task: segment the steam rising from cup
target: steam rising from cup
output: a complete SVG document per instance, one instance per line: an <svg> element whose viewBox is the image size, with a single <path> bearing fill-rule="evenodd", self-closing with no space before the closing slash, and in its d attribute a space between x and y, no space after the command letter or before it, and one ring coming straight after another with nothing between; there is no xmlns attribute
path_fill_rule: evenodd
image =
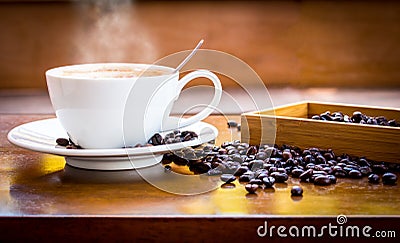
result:
<svg viewBox="0 0 400 243"><path fill-rule="evenodd" d="M86 1L79 1L75 3L77 8L83 21L82 26L75 34L76 38L75 49L75 57L77 61L81 63L96 62L131 62L152 63L157 57L157 53L156 46L147 32L146 27L135 14L135 7L131 0L88 0Z"/></svg>

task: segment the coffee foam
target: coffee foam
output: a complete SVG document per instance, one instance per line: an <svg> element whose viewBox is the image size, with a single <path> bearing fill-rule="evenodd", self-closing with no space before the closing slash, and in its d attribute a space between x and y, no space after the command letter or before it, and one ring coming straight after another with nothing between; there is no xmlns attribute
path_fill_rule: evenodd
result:
<svg viewBox="0 0 400 243"><path fill-rule="evenodd" d="M129 67L94 67L90 68L85 68L87 69L79 68L74 68L62 70L61 76L66 76L82 78L134 78L144 76L146 77L151 76L157 76L166 75L172 73L168 70L157 68L151 68Z"/></svg>

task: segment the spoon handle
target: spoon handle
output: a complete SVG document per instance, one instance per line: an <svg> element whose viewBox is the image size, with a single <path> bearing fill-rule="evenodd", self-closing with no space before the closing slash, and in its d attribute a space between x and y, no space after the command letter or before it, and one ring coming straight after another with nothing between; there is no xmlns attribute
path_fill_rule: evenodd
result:
<svg viewBox="0 0 400 243"><path fill-rule="evenodd" d="M191 58L197 51L203 43L204 41L202 38L197 45L192 51L178 66L174 71L174 73L179 71Z"/></svg>

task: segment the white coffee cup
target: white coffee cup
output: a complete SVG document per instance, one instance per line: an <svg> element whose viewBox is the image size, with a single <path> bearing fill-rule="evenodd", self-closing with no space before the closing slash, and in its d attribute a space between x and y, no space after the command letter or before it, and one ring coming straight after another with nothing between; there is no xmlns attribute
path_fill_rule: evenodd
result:
<svg viewBox="0 0 400 243"><path fill-rule="evenodd" d="M152 135L166 128L172 129L182 127L196 123L207 117L219 103L222 93L221 83L215 74L206 70L199 70L191 72L179 80L179 73L172 68L158 65L119 63L93 63L59 67L51 69L46 72L47 85L51 101L57 117L73 142L84 148L99 149L119 148L139 144L145 144ZM174 127L166 125L173 104L186 84L192 80L201 77L211 79L214 86L214 96L209 105L201 111L187 119L182 120Z"/></svg>

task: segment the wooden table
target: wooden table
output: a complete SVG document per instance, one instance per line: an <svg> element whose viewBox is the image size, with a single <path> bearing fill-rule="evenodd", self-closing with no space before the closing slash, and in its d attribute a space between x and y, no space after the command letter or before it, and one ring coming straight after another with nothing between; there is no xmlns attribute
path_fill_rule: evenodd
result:
<svg viewBox="0 0 400 243"><path fill-rule="evenodd" d="M287 184L276 184L274 190L261 191L254 195L248 195L241 183L235 182L236 187L231 189L221 188L202 194L187 196L172 194L158 189L143 180L139 180L132 175L133 171L105 172L82 170L66 166L63 157L34 152L17 147L9 143L6 137L11 128L27 122L53 117L53 115L38 115L2 114L0 118L0 240L34 240L54 239L67 241L72 240L95 240L106 241L110 239L128 240L183 241L230 241L267 240L268 236L261 238L257 235L257 229L267 222L269 226L311 225L320 226L337 223L335 218L341 214L348 216L346 225L370 226L375 230L394 230L400 236L400 186L371 185L365 180L339 179L336 185L321 187L301 182L305 195L299 199L290 198L290 190L292 185L301 183L296 179L290 178ZM210 116L206 121L218 127L219 133L216 143L239 138L241 134L235 129L227 129L226 118L222 116ZM240 120L240 116L233 116L228 119ZM341 241L351 240L351 238L340 238ZM275 229L274 238L279 238ZM390 241L395 238L386 238Z"/></svg>

